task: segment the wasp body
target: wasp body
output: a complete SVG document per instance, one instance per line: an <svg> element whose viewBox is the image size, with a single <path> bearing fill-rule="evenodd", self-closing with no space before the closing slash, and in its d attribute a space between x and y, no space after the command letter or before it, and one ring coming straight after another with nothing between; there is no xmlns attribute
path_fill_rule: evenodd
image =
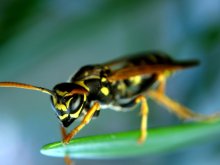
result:
<svg viewBox="0 0 220 165"><path fill-rule="evenodd" d="M72 137L78 133L85 125L89 123L92 118L98 116L101 110L107 108L119 111L126 111L134 108L137 104L141 103L140 113L141 115L141 124L139 141L140 143L144 142L147 136L147 127L148 109L147 98L150 97L168 108L179 117L185 119L204 119L204 116L194 113L187 108L174 101L165 95L165 88L166 80L173 72L197 65L199 63L195 60L183 61L178 61L171 59L167 54L156 52L145 52L132 56L115 60L104 64L94 65L88 65L83 67L67 82L58 84L51 90L26 84L14 82L0 82L0 87L9 87L22 88L32 90L37 90L51 95L51 101L56 115L61 123L63 142L68 143ZM78 117L82 117L80 124L74 128L71 132L67 134L64 128L70 126Z"/></svg>
<svg viewBox="0 0 220 165"><path fill-rule="evenodd" d="M76 119L82 116L86 116L92 110L94 111L91 116L81 123L80 127L68 135L64 140L67 142L93 117L97 117L99 114L101 109L107 108L119 111L125 111L134 108L141 100L144 107L142 109L144 118L142 124L143 126L140 141L144 141L146 137L145 128L145 123L148 109L146 103L143 104L146 100L142 95L146 95L146 91L154 85L157 86L162 79L162 83L168 75L177 70L196 65L197 61L178 62L173 60L167 55L155 52L149 52L140 54L121 60L115 61L101 65L88 65L83 67L72 77L68 83L62 83L55 86L53 90L55 94L51 96L52 104L58 118L60 119L61 123L64 127L68 127ZM163 90L164 82L160 86L160 93ZM74 94L70 93L76 90L79 90ZM95 102L96 104L95 108L93 107Z"/></svg>
<svg viewBox="0 0 220 165"><path fill-rule="evenodd" d="M83 115L86 115L92 105L96 100L100 105L101 109L109 108L115 110L125 110L133 108L136 104L134 98L147 91L152 85L156 84L159 79L159 74L155 73L142 74L134 76L129 77L125 79L119 79L111 82L111 76L116 66L121 70L125 68L138 67L143 66L166 65L179 66L184 67L191 66L197 63L191 61L186 63L182 62L181 63L173 61L170 57L153 52L149 54L145 53L141 54L128 59L118 64L112 66L107 64L101 65L88 65L83 67L71 78L69 83L62 83L55 86L53 91L57 94L54 97L52 94L52 104L57 115L61 122L64 127L68 127L74 120ZM75 89L80 89L88 92L88 93L72 95L70 97L69 93ZM93 115L93 117L97 117L100 112L99 108Z"/></svg>

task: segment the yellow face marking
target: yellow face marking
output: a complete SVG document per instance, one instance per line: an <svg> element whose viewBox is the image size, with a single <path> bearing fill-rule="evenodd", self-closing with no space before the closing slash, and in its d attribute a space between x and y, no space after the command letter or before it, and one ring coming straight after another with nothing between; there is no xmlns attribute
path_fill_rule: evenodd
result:
<svg viewBox="0 0 220 165"><path fill-rule="evenodd" d="M58 102L56 97L52 97L53 101L53 103L56 109L62 111L67 111L68 107L69 107L70 103L73 98L71 98L66 102L64 103L66 104L58 103ZM64 94L65 96L66 92L56 91L56 92L60 94Z"/></svg>
<svg viewBox="0 0 220 165"><path fill-rule="evenodd" d="M102 86L101 91L105 96L109 95L109 89L107 87L103 87Z"/></svg>
<svg viewBox="0 0 220 165"><path fill-rule="evenodd" d="M57 98L53 96L52 95L53 104L56 105L57 103Z"/></svg>
<svg viewBox="0 0 220 165"><path fill-rule="evenodd" d="M81 111L81 107L76 113L72 114L70 114L70 117L73 118L78 118Z"/></svg>
<svg viewBox="0 0 220 165"><path fill-rule="evenodd" d="M78 111L73 114L70 114L70 117L73 118L78 118L80 114L81 110L82 112L83 103L80 108L79 107ZM86 94L84 94L83 97L84 103L86 100Z"/></svg>
<svg viewBox="0 0 220 165"><path fill-rule="evenodd" d="M72 114L69 115L73 118L78 118L80 114L81 110L82 112L83 103L76 113ZM86 95L84 95L84 102L86 99Z"/></svg>
<svg viewBox="0 0 220 165"><path fill-rule="evenodd" d="M66 107L69 107L70 103L73 98L70 98L66 103Z"/></svg>
<svg viewBox="0 0 220 165"><path fill-rule="evenodd" d="M86 94L84 94L83 97L84 103L86 100Z"/></svg>
<svg viewBox="0 0 220 165"><path fill-rule="evenodd" d="M67 111L67 109L66 105L62 104L55 104L55 108L58 110L63 111Z"/></svg>
<svg viewBox="0 0 220 165"><path fill-rule="evenodd" d="M68 114L65 114L61 116L58 116L60 120L63 120L68 117Z"/></svg>

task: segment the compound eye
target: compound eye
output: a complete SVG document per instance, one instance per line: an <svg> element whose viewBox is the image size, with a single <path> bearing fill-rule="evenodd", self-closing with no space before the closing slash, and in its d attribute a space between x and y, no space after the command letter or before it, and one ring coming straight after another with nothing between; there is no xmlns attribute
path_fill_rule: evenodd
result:
<svg viewBox="0 0 220 165"><path fill-rule="evenodd" d="M72 99L69 106L70 108L70 113L73 113L79 110L83 103L83 99L82 95L75 95Z"/></svg>

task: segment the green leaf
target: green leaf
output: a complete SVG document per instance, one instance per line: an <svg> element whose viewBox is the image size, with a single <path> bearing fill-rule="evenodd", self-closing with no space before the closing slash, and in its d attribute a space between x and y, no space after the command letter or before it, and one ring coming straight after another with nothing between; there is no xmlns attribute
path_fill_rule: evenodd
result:
<svg viewBox="0 0 220 165"><path fill-rule="evenodd" d="M136 143L140 133L139 131L134 131L102 135L94 136L79 138L71 140L69 144L65 146L60 142L57 142L45 145L41 150L41 153L45 155L59 157L63 157L67 154L73 158L89 158L95 159L114 158L118 158L134 156L168 151L198 143L206 142L219 136L220 134L220 121L213 122L205 122L185 124L175 126L160 128L153 129L149 129L147 141L143 144Z"/></svg>

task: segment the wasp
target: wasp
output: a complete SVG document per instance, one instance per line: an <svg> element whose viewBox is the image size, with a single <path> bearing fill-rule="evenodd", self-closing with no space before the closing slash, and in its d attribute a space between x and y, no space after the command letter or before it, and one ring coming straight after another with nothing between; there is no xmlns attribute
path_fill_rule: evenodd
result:
<svg viewBox="0 0 220 165"><path fill-rule="evenodd" d="M166 54L161 52L147 52L139 53L135 55L121 58L104 64L88 65L84 66L67 82L57 84L52 90L27 84L15 82L0 82L0 87L8 87L21 88L38 91L49 94L54 112L61 124L61 130L64 144L67 144L85 125L89 123L92 118L98 117L102 109L110 109L118 111L128 111L133 109L140 104L140 112L141 116L140 129L140 135L138 139L138 143L142 143L146 140L147 136L148 104L148 98L151 98L167 108L179 117L183 119L202 119L204 116L193 112L189 109L168 97L165 93L165 87L167 78L177 71L198 65L198 60L193 60L179 61L173 59ZM80 124L67 133L65 128L71 125L77 118L81 118Z"/></svg>

